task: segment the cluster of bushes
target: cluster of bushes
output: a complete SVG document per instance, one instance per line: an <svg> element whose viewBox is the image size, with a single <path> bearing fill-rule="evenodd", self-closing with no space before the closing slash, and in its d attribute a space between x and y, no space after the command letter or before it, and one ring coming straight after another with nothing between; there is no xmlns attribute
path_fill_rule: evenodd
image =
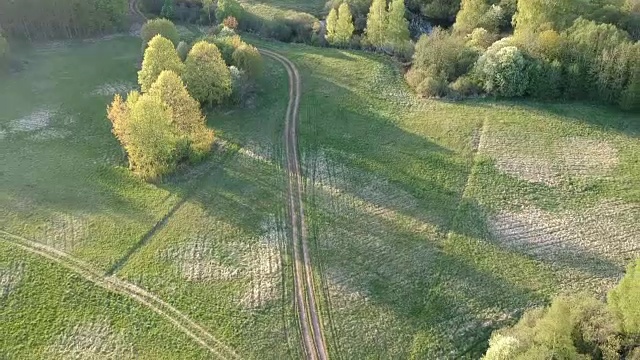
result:
<svg viewBox="0 0 640 360"><path fill-rule="evenodd" d="M200 161L210 150L214 141L213 131L207 127L200 105L213 107L226 101L244 85L238 83L238 76L244 80L259 75L262 69L262 59L257 49L234 37L229 57L235 66L228 67L222 53L213 41L201 40L192 45L182 42L177 43L179 38L174 36L177 32L174 25L166 19L148 21L140 32L145 47L142 67L138 74L138 81L141 90L130 92L125 100L118 94L108 108L108 117L112 124L113 132L127 153L130 169L146 180L155 180L176 170L180 165Z"/></svg>
<svg viewBox="0 0 640 360"><path fill-rule="evenodd" d="M463 0L462 8L451 31L436 29L431 34L422 36L416 44L412 67L406 76L408 82L421 95L431 97L451 96L456 97L472 96L484 93L501 97L516 97L586 99L617 105L625 109L636 109L640 107L640 43L634 42L626 31L611 24L598 22L574 15L578 8L567 5L572 1L558 2L547 0L518 0L514 35L499 40L496 31L500 28L492 15L493 11L485 0Z"/></svg>
<svg viewBox="0 0 640 360"><path fill-rule="evenodd" d="M23 38L29 40L59 38L69 38L87 36L117 30L126 24L128 13L128 5L127 0L24 0L17 1L10 0L0 0L0 22L5 33L9 37Z"/></svg>
<svg viewBox="0 0 640 360"><path fill-rule="evenodd" d="M516 325L494 332L490 340L490 345L484 359L489 360L546 359L640 359L640 259L628 268L627 273L620 283L608 295L607 303L585 296L555 298L549 308L538 308L527 311Z"/></svg>

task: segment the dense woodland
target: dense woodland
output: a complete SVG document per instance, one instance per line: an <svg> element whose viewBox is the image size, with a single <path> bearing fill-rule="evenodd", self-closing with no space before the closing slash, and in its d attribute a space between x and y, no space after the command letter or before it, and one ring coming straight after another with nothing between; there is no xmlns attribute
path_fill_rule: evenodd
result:
<svg viewBox="0 0 640 360"><path fill-rule="evenodd" d="M22 38L30 40L43 39L80 37L98 34L119 29L126 24L128 12L128 4L126 0L0 0L0 26L7 37L12 38Z"/></svg>

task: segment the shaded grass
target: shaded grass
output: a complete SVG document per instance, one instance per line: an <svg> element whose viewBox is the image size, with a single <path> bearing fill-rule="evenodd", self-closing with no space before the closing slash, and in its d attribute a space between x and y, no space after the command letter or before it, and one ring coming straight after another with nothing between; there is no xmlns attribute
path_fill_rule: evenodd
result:
<svg viewBox="0 0 640 360"><path fill-rule="evenodd" d="M262 17L268 19L272 19L285 14L291 14L295 12L308 13L317 17L321 17L325 13L324 8L326 2L322 0L299 1L295 0L241 0L242 5L251 13L258 14Z"/></svg>
<svg viewBox="0 0 640 360"><path fill-rule="evenodd" d="M177 357L185 359L200 359L208 357L209 353L184 334L176 330L166 321L156 314L124 296L101 289L77 275L59 266L5 244L0 244L0 269L12 269L12 264L21 263L22 275L14 289L5 296L0 297L0 357L9 359L38 358L63 358L63 354L52 354L51 350L59 341L61 335L72 331L73 327L97 323L106 324L123 344L99 344L106 339L97 336L93 339L77 339L86 350L85 357L92 353L88 345L95 344L94 350L126 345L125 358L150 359L173 359ZM105 352L94 355L104 358L123 358L123 354L114 354L110 357Z"/></svg>
<svg viewBox="0 0 640 360"><path fill-rule="evenodd" d="M588 210L599 203L613 201L638 204L637 192L639 179L637 129L632 115L582 104L541 104L525 102L494 102L482 100L453 103L415 99L404 83L399 68L385 58L363 53L255 41L279 51L295 61L301 71L304 93L301 104L301 140L308 194L307 204L315 248L313 258L319 281L324 287L323 314L332 353L347 358L479 358L493 329L515 321L525 308L544 303L556 293L583 291L600 294L615 282L628 258L640 255L640 249L606 256L595 248L575 249L573 262L558 262L547 256L535 256L525 248L512 248L500 242L492 231L492 217L504 210L517 211L525 206L536 206L552 213ZM607 142L617 150L617 166L604 175L577 177L561 172L559 185L554 187L527 182L497 170L495 160L476 148L486 124L492 134L508 134L524 144L528 138L541 148L575 138ZM640 234L637 227L624 229L631 238ZM603 233L613 235L616 229L602 228ZM511 147L506 155L523 150ZM613 217L634 216L612 213Z"/></svg>

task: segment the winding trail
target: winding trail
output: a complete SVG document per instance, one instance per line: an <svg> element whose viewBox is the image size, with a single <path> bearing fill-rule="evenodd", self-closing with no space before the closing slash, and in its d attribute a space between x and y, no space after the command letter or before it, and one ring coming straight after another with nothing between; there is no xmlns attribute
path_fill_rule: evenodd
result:
<svg viewBox="0 0 640 360"><path fill-rule="evenodd" d="M294 290L304 349L308 359L328 360L328 354L316 300L314 282L308 242L308 231L305 222L303 200L303 179L298 155L297 128L301 90L301 81L298 69L289 59L275 52L264 49L258 49L262 54L281 63L286 69L289 77L290 97L285 120L285 132L284 136L288 177L287 202L293 244L294 258Z"/></svg>
<svg viewBox="0 0 640 360"><path fill-rule="evenodd" d="M57 263L79 275L85 279L109 291L127 296L153 311L169 322L211 352L218 359L242 359L234 351L211 335L208 331L181 312L155 295L133 284L120 279L114 276L106 276L96 271L88 264L66 253L39 242L34 241L0 230L0 240L23 250L42 257Z"/></svg>

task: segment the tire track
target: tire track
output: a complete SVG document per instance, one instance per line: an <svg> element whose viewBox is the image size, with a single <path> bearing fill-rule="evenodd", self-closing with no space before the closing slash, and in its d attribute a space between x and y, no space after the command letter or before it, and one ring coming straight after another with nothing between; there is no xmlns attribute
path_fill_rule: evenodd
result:
<svg viewBox="0 0 640 360"><path fill-rule="evenodd" d="M114 276L106 276L93 269L86 263L66 253L41 243L0 230L0 239L8 244L57 263L87 280L109 291L127 296L153 311L172 324L207 350L216 358L225 360L242 359L233 350L218 340L203 328L178 310L155 295L133 284L129 283Z"/></svg>
<svg viewBox="0 0 640 360"><path fill-rule="evenodd" d="M324 360L329 359L315 295L315 289L308 242L308 231L304 216L302 173L298 156L297 127L301 89L301 84L299 72L295 65L287 58L277 53L264 49L259 49L262 54L279 62L285 67L289 76L290 96L285 123L285 141L288 181L287 201L288 205L294 256L294 282L296 305L298 313L304 348L309 359L315 359Z"/></svg>

